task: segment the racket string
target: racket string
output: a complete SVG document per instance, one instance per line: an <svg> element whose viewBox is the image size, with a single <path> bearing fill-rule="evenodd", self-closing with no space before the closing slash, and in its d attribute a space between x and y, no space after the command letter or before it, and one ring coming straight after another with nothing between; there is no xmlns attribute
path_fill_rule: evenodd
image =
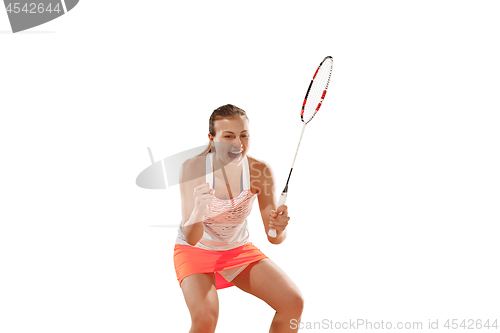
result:
<svg viewBox="0 0 500 333"><path fill-rule="evenodd" d="M316 100L319 104L320 101L328 80L328 76L327 78L329 72L327 64L324 64L327 66L322 66L321 76L317 86L316 85L315 94L315 99L310 107L314 108L314 111L317 111L317 105Z"/></svg>

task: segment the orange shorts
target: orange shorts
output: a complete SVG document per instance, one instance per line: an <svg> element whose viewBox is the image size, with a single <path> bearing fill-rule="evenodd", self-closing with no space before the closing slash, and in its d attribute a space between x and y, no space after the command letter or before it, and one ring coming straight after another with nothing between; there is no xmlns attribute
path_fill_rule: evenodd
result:
<svg viewBox="0 0 500 333"><path fill-rule="evenodd" d="M233 284L227 281L218 271L230 270L242 266L267 258L260 250L251 243L247 243L234 249L223 251L211 251L192 246L186 245L175 244L174 251L174 264L179 285L181 285L183 279L190 275L198 273L215 273L215 279L216 289L221 289L233 286Z"/></svg>

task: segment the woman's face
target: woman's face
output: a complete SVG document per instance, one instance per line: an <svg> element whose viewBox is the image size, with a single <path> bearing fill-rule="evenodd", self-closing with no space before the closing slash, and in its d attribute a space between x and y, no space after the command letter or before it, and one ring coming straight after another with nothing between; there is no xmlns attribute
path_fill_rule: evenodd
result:
<svg viewBox="0 0 500 333"><path fill-rule="evenodd" d="M214 125L216 133L215 138L210 134L208 135L210 140L215 144L216 155L226 164L233 163L237 164L241 163L249 148L249 123L247 118L243 116L234 117L215 120Z"/></svg>

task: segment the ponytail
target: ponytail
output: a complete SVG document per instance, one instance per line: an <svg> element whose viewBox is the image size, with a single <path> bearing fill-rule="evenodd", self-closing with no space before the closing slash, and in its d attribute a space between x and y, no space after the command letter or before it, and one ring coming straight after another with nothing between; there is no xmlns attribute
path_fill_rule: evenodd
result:
<svg viewBox="0 0 500 333"><path fill-rule="evenodd" d="M205 155L212 152L211 143L209 142L207 146L203 152L200 154Z"/></svg>

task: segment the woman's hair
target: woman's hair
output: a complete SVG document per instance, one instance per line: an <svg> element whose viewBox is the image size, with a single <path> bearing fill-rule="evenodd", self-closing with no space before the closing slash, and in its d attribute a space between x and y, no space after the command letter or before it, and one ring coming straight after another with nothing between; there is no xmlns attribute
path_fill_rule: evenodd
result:
<svg viewBox="0 0 500 333"><path fill-rule="evenodd" d="M216 120L224 119L229 118L240 116L244 116L248 119L245 111L231 104L226 105L222 106L213 111L210 117L209 122L209 132L214 138L216 133L214 124ZM211 142L209 142L207 147L203 153L208 153L212 152Z"/></svg>

